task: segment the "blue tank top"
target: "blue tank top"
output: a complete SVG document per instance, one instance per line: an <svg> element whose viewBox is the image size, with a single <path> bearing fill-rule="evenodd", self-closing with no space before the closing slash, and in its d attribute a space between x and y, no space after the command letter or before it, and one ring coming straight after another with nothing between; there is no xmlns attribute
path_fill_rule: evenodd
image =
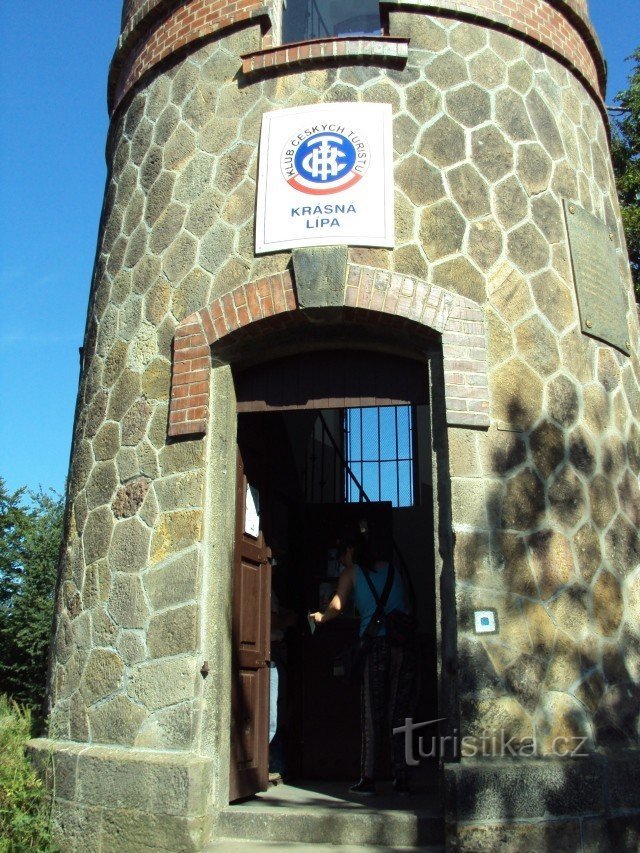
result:
<svg viewBox="0 0 640 853"><path fill-rule="evenodd" d="M377 604L364 575L365 570L356 564L355 569L355 605L360 615L360 636L362 636L375 612ZM404 598L404 590L399 571L395 569L393 582L385 608L385 615L397 609L408 613ZM380 598L386 583L389 567L388 563L384 568L369 572L369 577ZM378 631L377 636L384 636L387 632L383 623Z"/></svg>

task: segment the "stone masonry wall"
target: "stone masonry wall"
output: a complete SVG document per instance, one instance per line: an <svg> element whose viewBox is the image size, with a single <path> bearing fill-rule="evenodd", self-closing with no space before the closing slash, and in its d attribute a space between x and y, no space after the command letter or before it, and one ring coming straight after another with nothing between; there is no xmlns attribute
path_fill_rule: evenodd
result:
<svg viewBox="0 0 640 853"><path fill-rule="evenodd" d="M561 65L516 38L468 23L404 12L391 14L391 35L411 37L407 68L392 70L354 63L238 82L241 55L262 48L259 25L202 45L143 86L113 123L109 152L111 166L90 307L69 489L70 510L60 585L52 675L51 738L143 756L170 751L200 755L220 762L201 798L225 801L225 722L214 710L225 703L229 664L224 617L230 565L229 515L233 497L233 392L213 375L229 417L204 440L166 440L172 338L179 322L241 284L286 271L291 255L253 256L253 220L259 130L263 111L322 101L376 101L393 106L397 225L395 250L350 248L349 262L415 277L486 306L492 422L488 431L449 430L457 584L463 735L502 725L520 737L535 733L546 749L555 733L584 732L592 745L631 743L637 739L640 666L640 488L640 372L638 328L601 111L580 82ZM608 223L628 291L631 358L580 334L561 198L571 198ZM480 640L472 634L472 609L496 605L502 630L496 638ZM112 801L90 803L102 821L123 805ZM59 796L86 809L84 786ZM212 676L204 680L199 671L205 659L212 663ZM144 801L139 813L154 812L154 803Z"/></svg>

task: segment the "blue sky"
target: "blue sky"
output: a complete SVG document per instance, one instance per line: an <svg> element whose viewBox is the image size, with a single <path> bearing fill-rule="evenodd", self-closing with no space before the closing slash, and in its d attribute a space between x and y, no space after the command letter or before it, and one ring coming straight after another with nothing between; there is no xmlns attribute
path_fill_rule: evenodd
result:
<svg viewBox="0 0 640 853"><path fill-rule="evenodd" d="M104 153L107 129L106 94L107 71L119 30L120 0L62 0L36 0L30 3L5 4L0 25L0 314L0 474L12 489L22 486L63 488L67 469L78 376L78 348L81 344L106 171ZM623 61L640 42L639 0L591 0L591 14L606 51L610 76L608 102L625 85L630 65Z"/></svg>

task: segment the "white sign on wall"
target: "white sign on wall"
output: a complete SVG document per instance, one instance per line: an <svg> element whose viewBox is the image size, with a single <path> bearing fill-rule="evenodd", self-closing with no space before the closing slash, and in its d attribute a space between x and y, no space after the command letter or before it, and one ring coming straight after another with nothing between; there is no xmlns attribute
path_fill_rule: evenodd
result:
<svg viewBox="0 0 640 853"><path fill-rule="evenodd" d="M394 231L392 112L390 104L346 103L342 102L298 107L265 113L262 122L256 220L256 254L297 247L345 244L364 246L394 247Z"/></svg>
<svg viewBox="0 0 640 853"><path fill-rule="evenodd" d="M498 633L497 612L492 608L490 609L474 611L474 630L476 634L494 634Z"/></svg>
<svg viewBox="0 0 640 853"><path fill-rule="evenodd" d="M259 537L260 527L260 500L258 490L249 484L247 484L246 492L245 513L245 533L255 538Z"/></svg>

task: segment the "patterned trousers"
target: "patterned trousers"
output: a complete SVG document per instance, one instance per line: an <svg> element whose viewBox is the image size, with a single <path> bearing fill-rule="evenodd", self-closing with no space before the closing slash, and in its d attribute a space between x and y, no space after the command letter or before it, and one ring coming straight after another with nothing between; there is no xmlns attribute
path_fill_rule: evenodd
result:
<svg viewBox="0 0 640 853"><path fill-rule="evenodd" d="M386 749L390 749L394 779L406 773L405 748L405 737L392 735L392 728L405 725L405 719L413 714L416 699L417 675L417 663L415 649L411 647L401 648L390 644L384 636L374 638L363 672L361 710L362 722L361 776L376 780Z"/></svg>

